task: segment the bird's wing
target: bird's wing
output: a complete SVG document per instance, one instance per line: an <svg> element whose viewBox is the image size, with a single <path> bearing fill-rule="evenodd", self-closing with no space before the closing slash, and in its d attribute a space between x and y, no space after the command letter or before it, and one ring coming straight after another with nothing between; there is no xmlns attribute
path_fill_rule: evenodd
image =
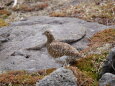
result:
<svg viewBox="0 0 115 86"><path fill-rule="evenodd" d="M50 46L52 49L53 50L57 52L62 52L60 53L68 54L74 52L78 52L74 47L66 43L60 42L52 42L50 45Z"/></svg>

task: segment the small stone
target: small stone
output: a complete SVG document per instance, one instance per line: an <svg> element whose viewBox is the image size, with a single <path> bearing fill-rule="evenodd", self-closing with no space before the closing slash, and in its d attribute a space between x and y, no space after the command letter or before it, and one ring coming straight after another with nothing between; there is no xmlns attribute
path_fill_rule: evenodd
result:
<svg viewBox="0 0 115 86"><path fill-rule="evenodd" d="M115 75L110 73L105 73L101 78L99 81L99 86L115 86Z"/></svg>
<svg viewBox="0 0 115 86"><path fill-rule="evenodd" d="M68 69L66 69L62 67L63 68L60 68L55 71L48 76L47 76L40 81L36 83L36 86L77 86L76 81L76 77L74 76L72 71Z"/></svg>
<svg viewBox="0 0 115 86"><path fill-rule="evenodd" d="M106 61L105 60L104 65L100 74L101 75L103 75L105 73L110 73L115 74L115 47L110 50L112 51L110 51Z"/></svg>

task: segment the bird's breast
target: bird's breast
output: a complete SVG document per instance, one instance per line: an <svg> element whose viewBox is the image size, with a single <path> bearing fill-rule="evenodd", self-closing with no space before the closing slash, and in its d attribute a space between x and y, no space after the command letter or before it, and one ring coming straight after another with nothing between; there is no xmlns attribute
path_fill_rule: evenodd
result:
<svg viewBox="0 0 115 86"><path fill-rule="evenodd" d="M53 47L48 46L47 49L48 53L54 58L57 58L63 56L63 54L53 49L51 48Z"/></svg>

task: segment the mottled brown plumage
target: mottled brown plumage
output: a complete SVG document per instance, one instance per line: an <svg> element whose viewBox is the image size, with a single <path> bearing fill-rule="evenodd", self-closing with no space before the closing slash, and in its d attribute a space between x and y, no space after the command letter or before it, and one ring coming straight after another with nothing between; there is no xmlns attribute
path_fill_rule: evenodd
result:
<svg viewBox="0 0 115 86"><path fill-rule="evenodd" d="M54 58L56 58L64 56L77 57L81 57L80 52L79 54L78 50L75 50L77 49L72 46L66 43L55 40L54 36L53 35L50 31L46 31L42 34L46 35L47 39L47 41L46 46L49 54Z"/></svg>

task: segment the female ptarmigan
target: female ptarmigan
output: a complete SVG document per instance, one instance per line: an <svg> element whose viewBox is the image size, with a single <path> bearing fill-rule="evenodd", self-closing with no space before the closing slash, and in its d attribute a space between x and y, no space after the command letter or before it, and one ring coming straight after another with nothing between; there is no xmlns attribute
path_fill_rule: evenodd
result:
<svg viewBox="0 0 115 86"><path fill-rule="evenodd" d="M78 50L75 50L77 49L72 46L66 43L55 40L54 36L53 35L50 31L45 31L43 34L47 37L47 41L46 46L49 54L54 58L62 57L63 56L67 56L76 58L81 57L80 52L79 54Z"/></svg>

